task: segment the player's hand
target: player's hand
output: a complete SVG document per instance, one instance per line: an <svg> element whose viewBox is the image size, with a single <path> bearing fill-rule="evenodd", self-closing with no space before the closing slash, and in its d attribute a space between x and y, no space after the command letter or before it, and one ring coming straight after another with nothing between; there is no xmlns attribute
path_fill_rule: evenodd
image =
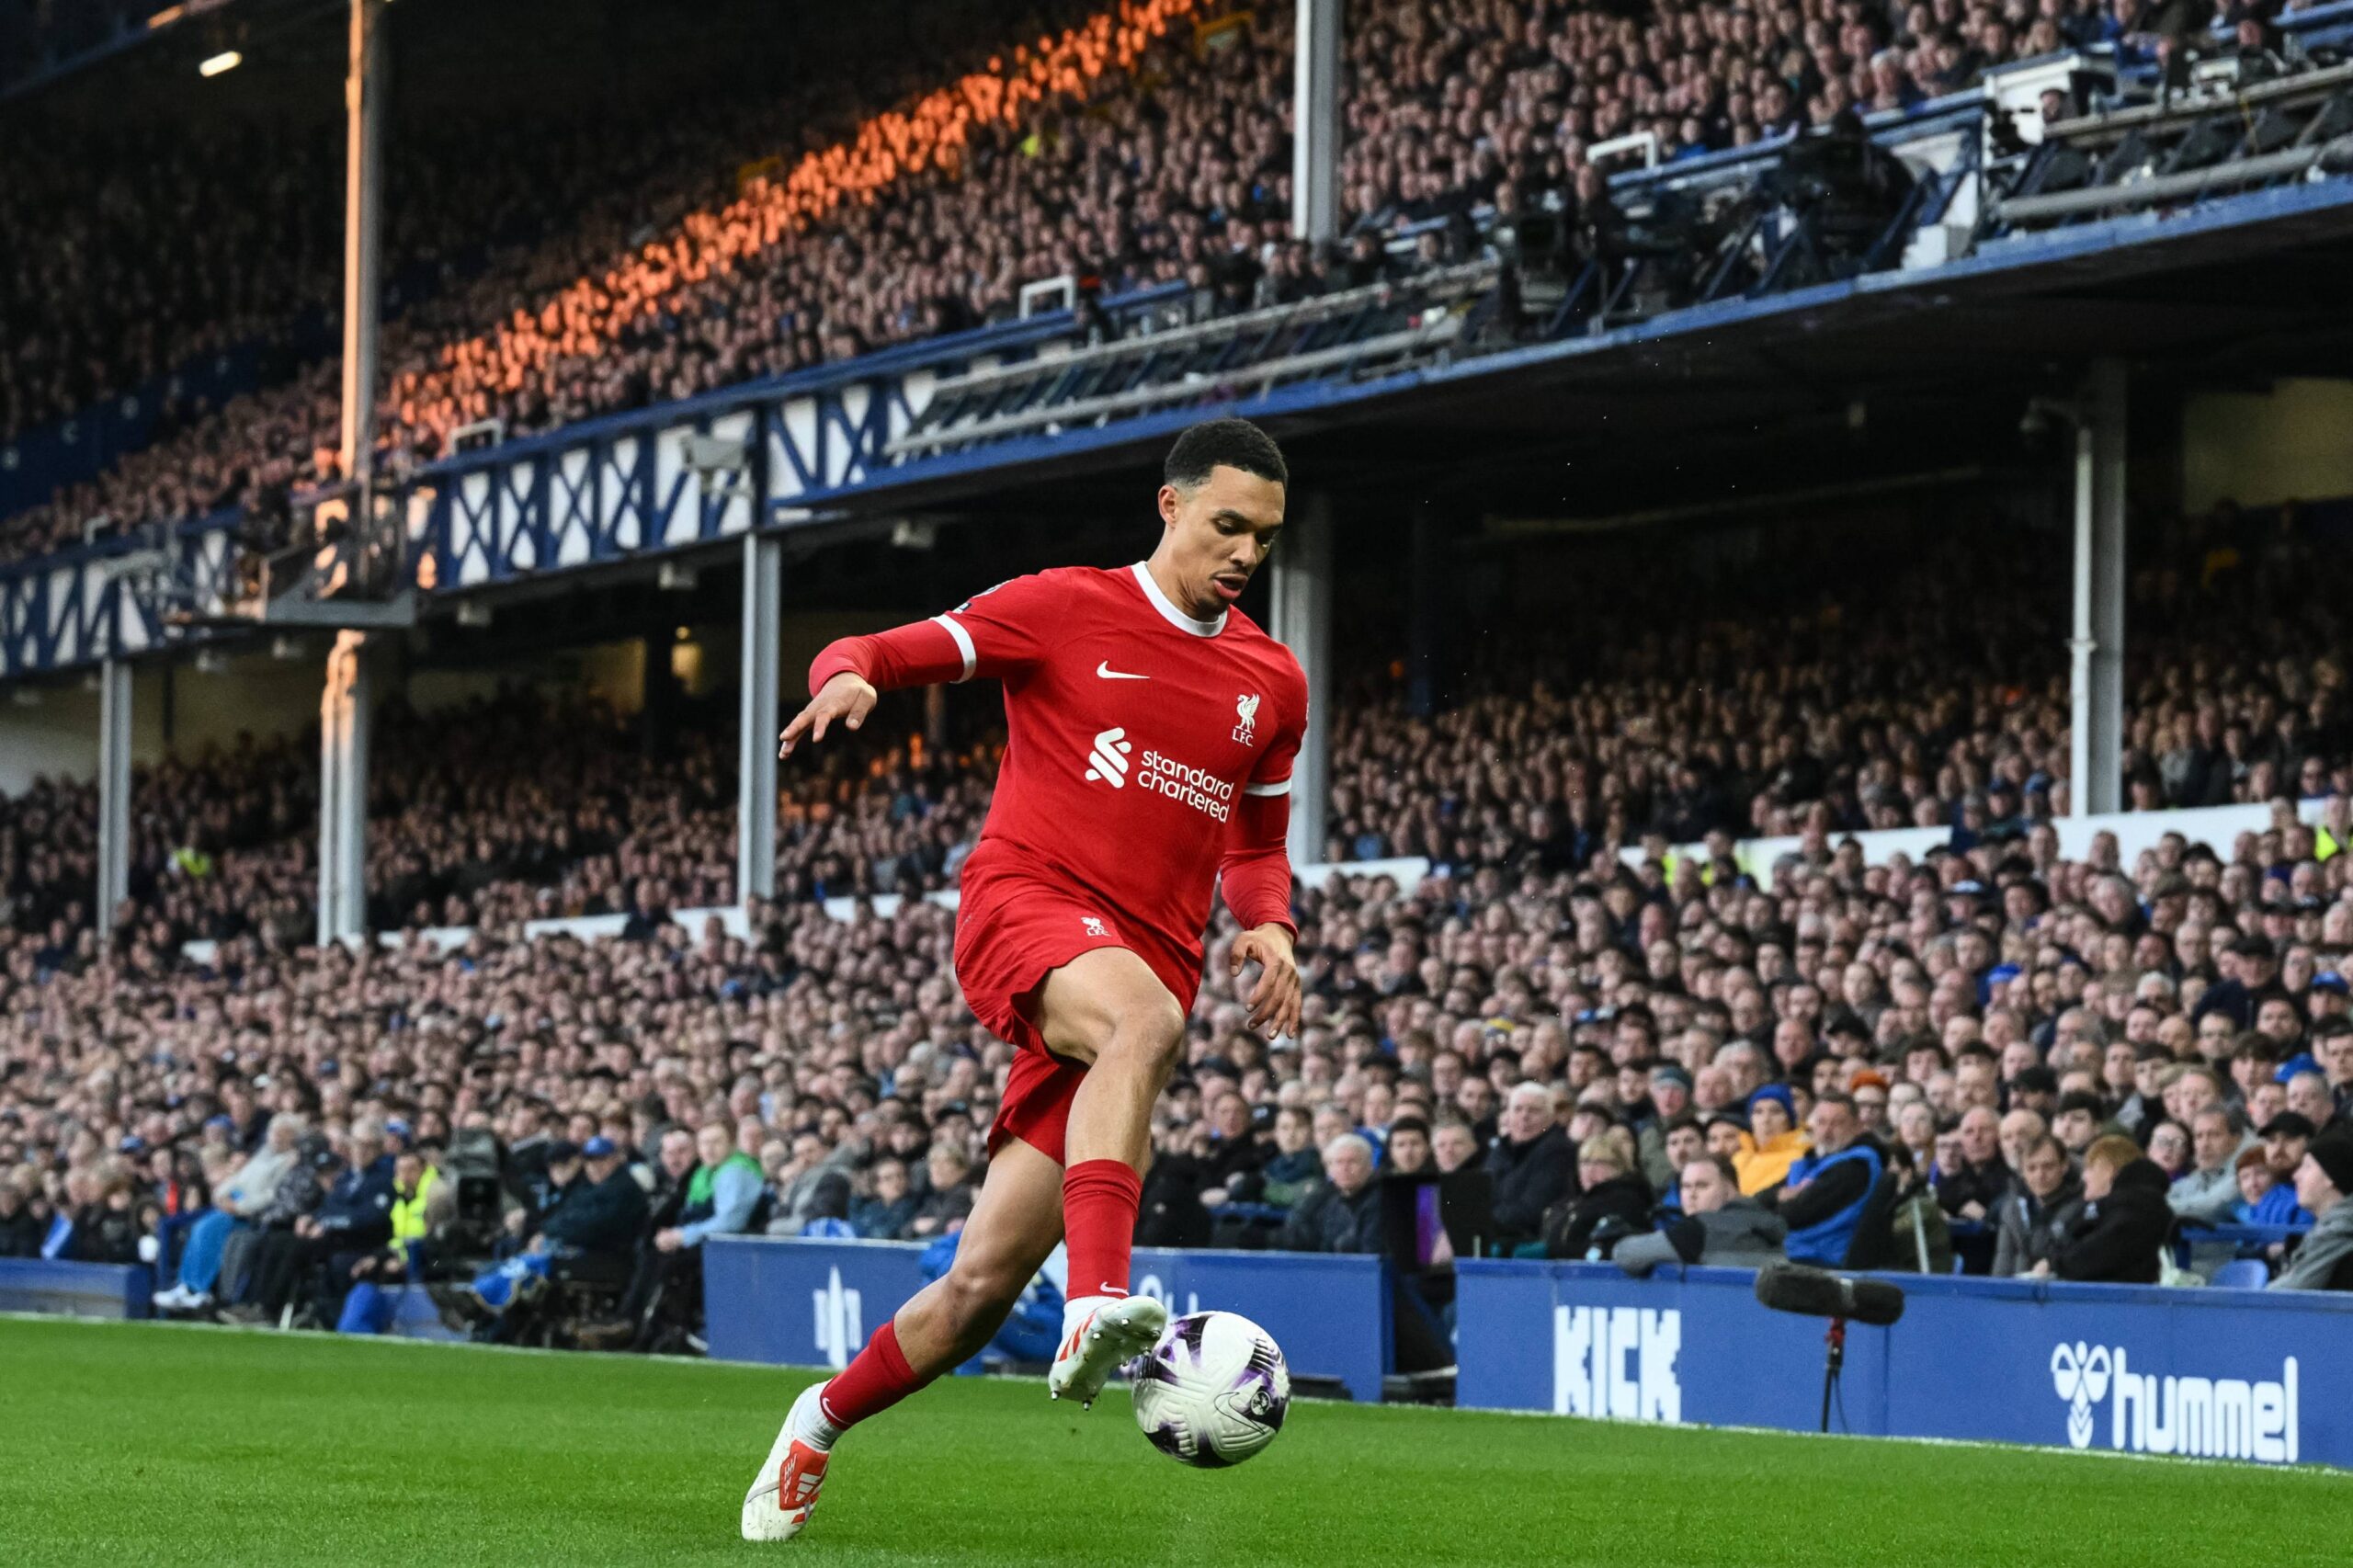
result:
<svg viewBox="0 0 2353 1568"><path fill-rule="evenodd" d="M1242 933L1233 942L1230 960L1230 975L1239 977L1247 963L1256 961L1262 971L1249 995L1249 1028L1274 1040L1297 1032L1302 1006L1302 983L1295 965L1291 935L1283 926L1269 924Z"/></svg>
<svg viewBox="0 0 2353 1568"><path fill-rule="evenodd" d="M790 756L803 734L813 742L823 740L831 725L836 722L850 730L858 730L877 701L877 689L854 673L845 671L833 676L812 700L792 719L781 733L778 755L780 760Z"/></svg>

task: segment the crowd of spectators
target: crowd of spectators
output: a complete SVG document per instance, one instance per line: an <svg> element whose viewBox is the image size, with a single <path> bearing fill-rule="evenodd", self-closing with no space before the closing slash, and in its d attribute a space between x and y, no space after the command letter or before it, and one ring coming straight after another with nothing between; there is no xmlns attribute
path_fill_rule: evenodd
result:
<svg viewBox="0 0 2353 1568"><path fill-rule="evenodd" d="M505 926L529 920L711 907L733 901L734 768L711 726L624 722L592 699L555 699L515 690L425 715L394 702L378 712L368 833L369 915L373 927ZM182 943L256 935L290 946L315 927L317 754L314 735L251 740L138 771L131 815L131 903L119 927L120 958L142 972L165 968ZM788 901L859 893L926 892L949 887L986 806L995 755L983 747L928 753L915 738L837 748L786 773L779 783L779 892ZM44 780L15 800L0 800L0 925L33 935L42 968L95 954L96 785Z"/></svg>
<svg viewBox="0 0 2353 1568"><path fill-rule="evenodd" d="M1613 590L1543 632L1539 614L1465 681L1460 700L1430 716L1415 716L1394 683L1359 687L1334 719L1331 860L1426 855L1443 866L1477 865L1528 850L1549 869L1586 863L1601 843L1787 835L1819 811L1834 831L1949 826L1971 836L2064 815L2071 802L2063 602L2017 588L2018 562L2055 548L2048 535L1986 523L1885 559L1841 545L1837 591L1829 591L1802 548L1743 569L1736 589L1703 590L1655 560L1577 560L1574 575L1605 575ZM2349 710L2333 550L2296 507L2256 517L2228 506L2148 535L2130 592L2122 796L2129 809L2190 807L2353 793L2353 708Z"/></svg>
<svg viewBox="0 0 2353 1568"><path fill-rule="evenodd" d="M1772 865L1740 865L1728 846L1628 866L1608 843L1571 865L1497 839L1408 891L1382 876L1337 879L1298 900L1306 1010L1296 1040L1254 1037L1222 960L1232 925L1221 915L1182 1069L1159 1105L1142 1227L1149 1240L1381 1251L1377 1190L1391 1176L1484 1171L1491 1248L1572 1256L1794 1257L1836 1264L2155 1280L2184 1225L2251 1224L2222 1244L2297 1288L2353 1282L2353 801L2332 796L2315 829L2279 801L2269 826L2217 849L2168 833L2128 861L2104 834L2082 860L2063 859L2052 826L2000 827L1873 865L1813 807L1798 849ZM692 1250L716 1230L938 1237L968 1213L1009 1050L980 1030L954 989L950 909L920 901L837 922L813 903L752 903L747 938L647 915L613 940L523 939L507 921L446 952L419 934L378 951L298 949L268 927L226 939L205 963L84 947L60 955L38 931L0 937L0 1249L97 1260L153 1256L169 1270L164 1304L267 1321L344 1318L357 1286L504 1254L520 1277L603 1278L619 1315L579 1331L590 1344L689 1343ZM494 1334L512 1320L460 1292Z"/></svg>
<svg viewBox="0 0 2353 1568"><path fill-rule="evenodd" d="M2174 39L2206 21L2202 0L1790 0L1782 4L1675 1L1633 12L1574 0L1383 0L1350 9L1344 63L1343 247L1311 247L1290 235L1290 18L1283 6L1242 13L1228 26L1200 0L1041 5L1032 42L867 66L749 97L724 93L525 136L420 135L389 204L394 264L423 264L439 284L385 331L377 454L393 471L448 453L453 431L491 419L517 435L822 363L1010 314L1023 283L1070 272L1114 290L1176 282L1205 311L1297 299L1383 274L1382 238L1437 219L1417 259L1446 260L1472 244L1471 218L1550 207L1571 227L1608 209L1607 183L1586 156L1597 142L1647 131L1668 157L1755 143L1856 110L1900 109L1972 84L1987 66L2072 44ZM0 210L16 232L57 236L0 262L0 312L46 324L14 339L0 370L0 433L48 419L213 346L271 337L334 294L334 148L258 153L231 138L107 159L142 171L99 201L54 165L0 177ZM243 505L267 534L296 488L335 474L336 371L317 362L216 411L188 410L147 450L0 526L0 551L23 555L74 540L96 517L122 527ZM166 212L197 212L175 246L149 244ZM472 234L493 243L464 269L450 260Z"/></svg>
<svg viewBox="0 0 2353 1568"><path fill-rule="evenodd" d="M1423 856L1446 871L1529 858L1548 872L1586 865L1603 845L1783 835L1817 815L1834 831L1918 826L1955 830L1963 844L2063 815L2070 803L2060 607L2003 590L2009 562L2048 541L1988 524L1967 539L1879 563L1855 556L1834 605L1819 582L1750 570L1729 588L1677 572L1627 573L1621 593L1576 615L1561 639L1518 638L1510 660L1485 659L1454 705L1418 718L1392 684L1356 689L1334 710L1328 861ZM372 926L504 926L522 920L712 907L734 902L733 717L665 702L669 722L620 719L592 700L516 690L426 714L392 703L379 713L369 829L369 915ZM2345 573L2297 512L2250 517L2228 509L2172 530L2133 585L2123 785L2131 807L2185 807L2353 793L2353 729L2337 658ZM317 761L314 740L294 735L180 756L136 773L123 960L153 971L183 943L261 933L290 945L314 927ZM781 901L951 888L994 781L994 713L959 706L952 744L926 746L912 706L895 707L859 741L783 771L777 887ZM49 780L0 805L0 923L34 935L42 965L95 950L96 786Z"/></svg>

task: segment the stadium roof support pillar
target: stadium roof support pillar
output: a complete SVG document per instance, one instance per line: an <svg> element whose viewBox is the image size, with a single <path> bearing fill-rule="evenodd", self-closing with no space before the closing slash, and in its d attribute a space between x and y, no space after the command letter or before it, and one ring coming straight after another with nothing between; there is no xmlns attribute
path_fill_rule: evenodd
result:
<svg viewBox="0 0 2353 1568"><path fill-rule="evenodd" d="M737 903L774 897L778 780L779 672L782 541L775 537L752 534L744 540L740 697Z"/></svg>
<svg viewBox="0 0 2353 1568"><path fill-rule="evenodd" d="M351 0L347 81L347 171L340 455L345 478L366 481L373 449L380 290L380 222L382 126L385 109L385 51L381 32L386 0Z"/></svg>
<svg viewBox="0 0 2353 1568"><path fill-rule="evenodd" d="M1289 824L1289 854L1294 868L1324 862L1332 723L1336 721L1333 701L1332 602L1334 551L1333 506L1328 492L1309 491L1302 494L1287 522L1281 545L1273 561L1271 631L1297 656L1307 680L1310 723L1293 768Z"/></svg>
<svg viewBox="0 0 2353 1568"><path fill-rule="evenodd" d="M2076 424L2074 538L2074 608L2071 665L2070 812L2077 817L2120 810L2126 563L2127 371L2120 360L2096 360L2083 390Z"/></svg>
<svg viewBox="0 0 2353 1568"><path fill-rule="evenodd" d="M343 630L328 660L321 710L322 753L317 933L319 946L366 934L366 834L372 696L368 643L362 632Z"/></svg>
<svg viewBox="0 0 2353 1568"><path fill-rule="evenodd" d="M97 922L101 937L112 935L116 910L128 896L131 845L131 731L133 692L131 666L120 659L108 659L101 672L98 799L98 872L96 891Z"/></svg>
<svg viewBox="0 0 2353 1568"><path fill-rule="evenodd" d="M1339 98L1341 62L1342 0L1297 0L1293 112L1292 231L1294 237L1313 242L1336 238L1339 210L1337 164L1340 146Z"/></svg>

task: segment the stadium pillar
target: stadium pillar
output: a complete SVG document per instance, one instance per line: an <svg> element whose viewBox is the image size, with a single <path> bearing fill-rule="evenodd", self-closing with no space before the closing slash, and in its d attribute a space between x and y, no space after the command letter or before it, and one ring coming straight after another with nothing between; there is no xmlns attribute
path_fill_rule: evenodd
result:
<svg viewBox="0 0 2353 1568"><path fill-rule="evenodd" d="M1337 165L1340 143L1339 91L1341 62L1342 0L1297 0L1293 111L1292 232L1295 238L1315 242L1336 238L1339 210Z"/></svg>
<svg viewBox="0 0 2353 1568"><path fill-rule="evenodd" d="M1272 633L1297 656L1307 680L1310 724L1292 770L1288 850L1294 867L1324 861L1333 704L1332 585L1334 556L1332 505L1328 492L1304 491L1285 528L1281 548L1273 560Z"/></svg>
<svg viewBox="0 0 2353 1568"><path fill-rule="evenodd" d="M778 776L779 671L781 540L752 533L745 539L741 649L737 903L774 896Z"/></svg>
<svg viewBox="0 0 2353 1568"><path fill-rule="evenodd" d="M319 946L366 933L365 845L369 738L372 707L367 642L363 633L341 631L328 662L321 710L322 753L317 933Z"/></svg>
<svg viewBox="0 0 2353 1568"><path fill-rule="evenodd" d="M351 0L347 81L347 171L340 455L345 479L366 482L373 448L380 290L380 200L386 54L381 32L386 0ZM363 516L364 488L361 502L355 502L355 517Z"/></svg>
<svg viewBox="0 0 2353 1568"><path fill-rule="evenodd" d="M2071 645L2070 814L2081 817L2121 809L2122 660L2125 627L2127 374L2120 360L2096 360L2082 394L2077 423L2074 537L2074 620Z"/></svg>
<svg viewBox="0 0 2353 1568"><path fill-rule="evenodd" d="M102 666L100 696L98 874L96 893L97 928L102 937L111 935L117 907L128 897L131 824L132 667L121 659L108 659Z"/></svg>

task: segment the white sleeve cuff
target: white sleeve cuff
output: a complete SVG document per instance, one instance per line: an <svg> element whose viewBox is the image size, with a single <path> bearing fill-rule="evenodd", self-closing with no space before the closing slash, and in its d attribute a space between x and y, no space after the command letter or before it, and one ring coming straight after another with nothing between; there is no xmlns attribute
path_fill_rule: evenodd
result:
<svg viewBox="0 0 2353 1568"><path fill-rule="evenodd" d="M1277 797L1290 794L1292 780L1287 778L1279 781L1245 784L1243 792L1247 795L1261 797Z"/></svg>
<svg viewBox="0 0 2353 1568"><path fill-rule="evenodd" d="M963 665L962 674L957 678L959 683L969 680L974 674L976 667L976 651L968 631L949 615L942 614L932 619L948 631L961 655Z"/></svg>

